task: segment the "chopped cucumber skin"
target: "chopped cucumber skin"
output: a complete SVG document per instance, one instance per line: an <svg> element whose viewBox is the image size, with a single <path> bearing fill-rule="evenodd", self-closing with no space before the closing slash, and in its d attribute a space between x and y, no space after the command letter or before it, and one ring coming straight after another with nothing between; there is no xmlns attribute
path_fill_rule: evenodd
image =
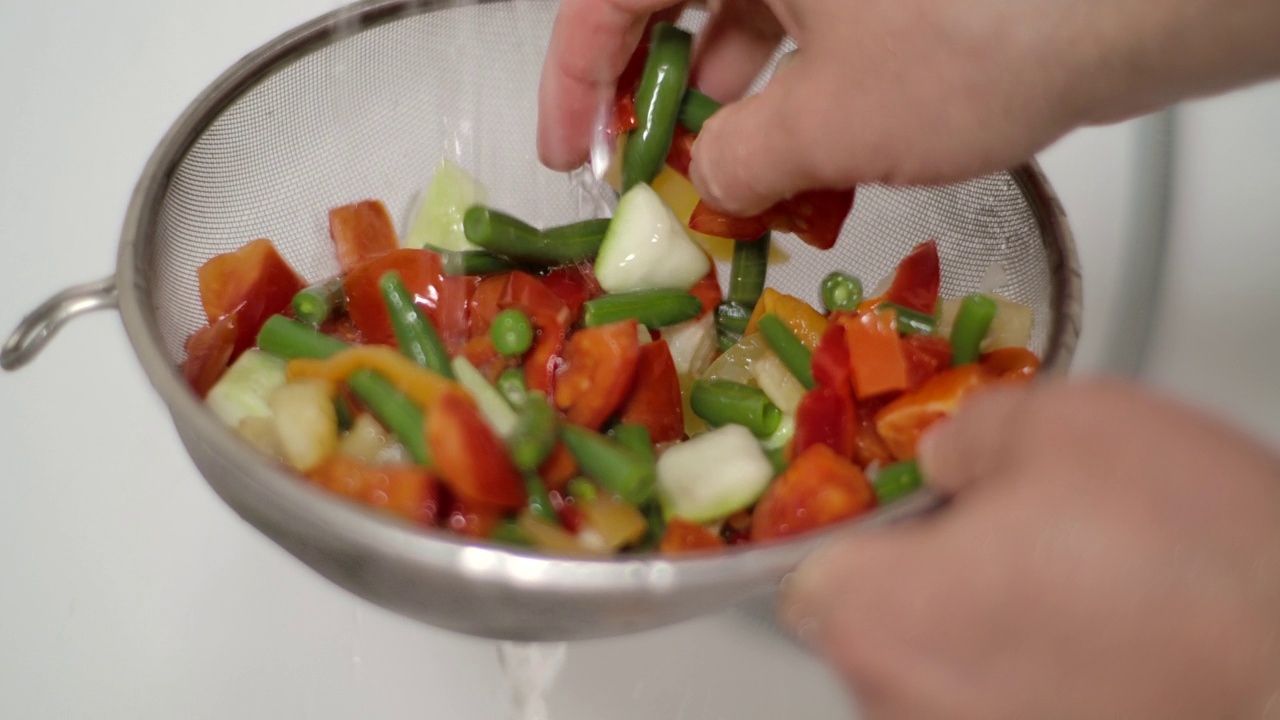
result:
<svg viewBox="0 0 1280 720"><path fill-rule="evenodd" d="M657 465L657 492L666 518L678 516L695 523L708 523L749 507L762 496L775 474L773 465L756 437L746 428L736 425L726 425L669 448L659 457Z"/></svg>
<svg viewBox="0 0 1280 720"><path fill-rule="evenodd" d="M452 369L458 383L472 395L482 415L497 435L505 441L511 438L517 427L519 417L502 394L488 382L475 366L464 357L459 356L452 359Z"/></svg>
<svg viewBox="0 0 1280 720"><path fill-rule="evenodd" d="M210 409L222 422L234 428L246 417L270 417L271 412L267 398L273 390L286 383L286 361L259 349L249 349L236 360L207 394L205 402Z"/></svg>
<svg viewBox="0 0 1280 720"><path fill-rule="evenodd" d="M425 248L447 251L474 251L482 249L467 240L463 227L463 219L466 211L473 205L484 204L488 201L487 189L460 166L447 159L443 159L437 169L418 209L410 230L403 241L406 248Z"/></svg>
<svg viewBox="0 0 1280 720"><path fill-rule="evenodd" d="M690 239L683 225L662 199L649 185L641 183L636 185L623 195L597 255L594 272L602 288L609 294L651 289L687 290L704 277L711 268L711 263L703 249Z"/></svg>

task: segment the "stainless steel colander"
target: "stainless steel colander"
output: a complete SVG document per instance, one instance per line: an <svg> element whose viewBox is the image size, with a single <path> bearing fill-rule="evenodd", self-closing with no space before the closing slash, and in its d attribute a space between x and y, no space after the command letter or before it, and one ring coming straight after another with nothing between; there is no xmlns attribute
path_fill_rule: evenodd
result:
<svg viewBox="0 0 1280 720"><path fill-rule="evenodd" d="M243 518L324 576L374 603L443 628L481 636L517 640L563 640L621 634L679 621L766 593L826 534L710 558L674 560L648 556L598 561L541 557L466 542L455 536L413 527L325 493L256 454L203 408L177 371L188 335L206 322L198 297L196 270L206 259L266 236L309 281L331 276L338 270L327 231L326 209L365 198L379 198L403 221L442 156L458 161L489 186L492 203L540 225L577 220L595 212L578 182L539 166L534 146L538 74L557 4L548 0L500 0L462 5L430 1L383 0L359 3L301 26L240 61L197 99L164 138L146 168L129 207L114 276L60 293L28 316L4 347L0 360L8 370L27 362L65 321L87 310L118 306L139 360L167 405L185 447L212 487ZM835 250L816 252L787 237L779 239L790 259L770 270L770 285L816 302L819 279L835 267L872 280L885 276L913 246L931 237L939 241L946 296L979 290L999 267L1004 282L996 290L1035 309L1033 344L1049 372L1065 370L1075 349L1080 313L1080 272L1066 218L1035 164L947 187L908 189L864 187ZM921 493L849 525L873 527L930 507L935 500ZM692 30L702 22L695 12L686 22Z"/></svg>

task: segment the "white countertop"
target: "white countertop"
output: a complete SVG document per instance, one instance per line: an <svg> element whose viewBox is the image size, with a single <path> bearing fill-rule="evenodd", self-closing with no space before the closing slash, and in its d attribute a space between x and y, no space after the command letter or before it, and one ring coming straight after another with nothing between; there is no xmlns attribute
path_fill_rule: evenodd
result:
<svg viewBox="0 0 1280 720"><path fill-rule="evenodd" d="M0 505L0 718L298 718L501 718L503 688L493 643L451 635L401 619L334 588L267 541L224 506L198 476L134 359L117 316L104 312L73 322L28 369L0 378L0 449L7 491ZM112 273L119 227L140 168L171 121L203 87L240 56L299 22L337 6L333 0L224 0L218 3L68 0L0 5L0 208L0 333L55 290ZM1171 288L1156 344L1154 379L1253 424L1259 433L1280 441L1279 386L1265 374L1280 354L1280 295L1272 278L1280 266L1277 141L1271 136L1280 96L1274 87L1191 108L1185 123ZM824 669L751 619L733 613L631 638L575 645L550 701L553 718L678 718L763 720L792 715L815 719L848 717L849 704ZM1075 134L1041 158L1068 207L1085 262L1088 312L1080 368L1102 367L1124 237L1132 125Z"/></svg>

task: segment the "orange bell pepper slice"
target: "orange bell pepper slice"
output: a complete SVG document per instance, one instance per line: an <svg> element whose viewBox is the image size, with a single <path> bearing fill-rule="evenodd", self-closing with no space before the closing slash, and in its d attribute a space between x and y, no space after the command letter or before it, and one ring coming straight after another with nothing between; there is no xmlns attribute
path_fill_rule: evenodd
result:
<svg viewBox="0 0 1280 720"><path fill-rule="evenodd" d="M437 483L426 468L411 465L372 466L336 453L309 473L309 479L328 490L370 506L382 509L421 524L434 527L441 515Z"/></svg>
<svg viewBox="0 0 1280 720"><path fill-rule="evenodd" d="M286 376L289 380L304 379L320 379L335 383L343 382L353 373L362 369L372 370L382 375L417 405L425 410L433 408L447 395L456 395L461 397L465 403L471 403L470 395L454 382L428 369L421 367L394 349L384 346L373 345L346 349L326 359L296 359L289 362L286 368Z"/></svg>
<svg viewBox="0 0 1280 720"><path fill-rule="evenodd" d="M997 378L977 363L946 369L915 390L904 394L880 410L875 417L875 429L897 459L909 459L915 456L919 437L934 423L954 413L964 399L980 388L995 382Z"/></svg>
<svg viewBox="0 0 1280 720"><path fill-rule="evenodd" d="M339 263L344 274L367 262L398 249L399 245L394 225L385 207L380 201L367 200L361 202L331 209L329 213L329 229Z"/></svg>
<svg viewBox="0 0 1280 720"><path fill-rule="evenodd" d="M828 325L827 318L807 303L796 297L781 293L771 288L766 288L757 302L749 319L744 335L749 335L757 331L759 320L766 314L772 313L782 320L804 345L811 351L816 349Z"/></svg>
<svg viewBox="0 0 1280 720"><path fill-rule="evenodd" d="M909 385L908 369L893 316L872 311L855 317L842 317L850 360L854 393L858 400L907 389Z"/></svg>
<svg viewBox="0 0 1280 720"><path fill-rule="evenodd" d="M673 517L667 524L659 544L659 552L663 554L678 554L701 551L713 551L722 550L725 544L719 535L706 527L689 521L679 517Z"/></svg>

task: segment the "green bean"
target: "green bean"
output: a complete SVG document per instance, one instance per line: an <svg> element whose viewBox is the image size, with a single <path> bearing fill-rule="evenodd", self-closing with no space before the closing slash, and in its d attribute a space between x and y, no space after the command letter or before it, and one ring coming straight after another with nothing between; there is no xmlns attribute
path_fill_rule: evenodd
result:
<svg viewBox="0 0 1280 720"><path fill-rule="evenodd" d="M388 271L378 281L401 352L419 365L427 368L447 378L453 378L449 355L433 324L416 305L400 277L395 271Z"/></svg>
<svg viewBox="0 0 1280 720"><path fill-rule="evenodd" d="M765 451L768 458L776 474L781 474L786 470L789 464L786 455L786 448L773 448Z"/></svg>
<svg viewBox="0 0 1280 720"><path fill-rule="evenodd" d="M483 251L441 251L442 267L445 274L451 276L475 276L501 273L519 269L517 264L505 258Z"/></svg>
<svg viewBox="0 0 1280 720"><path fill-rule="evenodd" d="M335 395L333 402L340 432L346 432L353 426L355 418L354 410L346 399L340 395Z"/></svg>
<svg viewBox="0 0 1280 720"><path fill-rule="evenodd" d="M497 379L497 388L514 410L519 410L523 408L526 400L527 390L524 371L519 368L510 368L502 372Z"/></svg>
<svg viewBox="0 0 1280 720"><path fill-rule="evenodd" d="M811 369L812 353L776 315L769 313L762 316L758 324L758 328L769 346L787 368L808 391L816 386Z"/></svg>
<svg viewBox="0 0 1280 720"><path fill-rule="evenodd" d="M821 289L822 301L826 311L834 311L838 310L851 311L856 309L863 299L863 287L860 280L853 276L842 272L832 272L823 279Z"/></svg>
<svg viewBox="0 0 1280 720"><path fill-rule="evenodd" d="M722 106L718 102L696 89L688 88L684 96L680 108L678 123L695 134L700 133L705 122Z"/></svg>
<svg viewBox="0 0 1280 720"><path fill-rule="evenodd" d="M415 462L424 465L431 463L429 450L425 440L423 411L383 376L371 370L361 369L348 376L347 384L382 424L397 436ZM261 349L286 360L300 358L324 359L348 348L347 344L296 321L275 314L267 320L258 335L258 344Z"/></svg>
<svg viewBox="0 0 1280 720"><path fill-rule="evenodd" d="M730 301L725 301L718 305L715 314L717 333L721 353L741 340L753 311L753 307Z"/></svg>
<svg viewBox="0 0 1280 720"><path fill-rule="evenodd" d="M648 528L644 537L637 545L637 549L646 550L654 550L658 548L665 533L667 520L661 504L655 500L650 502L643 506L642 511L645 516Z"/></svg>
<svg viewBox="0 0 1280 720"><path fill-rule="evenodd" d="M510 308L499 313L494 319L490 329L490 336L496 349L503 355L512 356L518 356L528 351L532 345L534 337L534 329L529 317L519 310L514 308Z"/></svg>
<svg viewBox="0 0 1280 720"><path fill-rule="evenodd" d="M541 477L535 471L525 474L525 483L528 500L528 506L531 513L535 516L558 526L561 524L559 516L553 505L547 488Z"/></svg>
<svg viewBox="0 0 1280 720"><path fill-rule="evenodd" d="M756 240L739 240L734 242L734 246L731 266L727 300L748 307L754 307L765 287L766 274L771 244L771 234L767 232Z"/></svg>
<svg viewBox="0 0 1280 720"><path fill-rule="evenodd" d="M609 431L609 436L623 446L650 462L655 462L656 458L650 434L646 426L632 423L623 423L615 426Z"/></svg>
<svg viewBox="0 0 1280 720"><path fill-rule="evenodd" d="M934 333L937 321L935 317L891 302L882 302L875 307L878 312L891 310L895 313L898 331L903 335L919 334L924 335L929 335Z"/></svg>
<svg viewBox="0 0 1280 720"><path fill-rule="evenodd" d="M608 220L591 220L541 231L517 218L483 206L471 206L464 215L463 222L464 232L468 240L490 252L516 261L553 265L567 264L595 258L608 225Z"/></svg>
<svg viewBox="0 0 1280 720"><path fill-rule="evenodd" d="M694 413L715 427L733 423L745 426L758 437L767 437L777 429L782 420L782 412L773 404L761 389L726 380L698 380L693 385L690 397L690 406Z"/></svg>
<svg viewBox="0 0 1280 720"><path fill-rule="evenodd" d="M588 328L633 319L649 328L658 328L680 323L697 317L702 311L701 300L687 292L667 289L651 289L603 296L586 302L583 306L583 322Z"/></svg>
<svg viewBox="0 0 1280 720"><path fill-rule="evenodd" d="M690 65L691 35L669 23L655 24L651 34L650 49L635 97L635 107L638 124L630 135L625 148L622 169L622 191L626 191L638 183L650 183L661 169L669 152L681 104L686 92Z"/></svg>
<svg viewBox="0 0 1280 720"><path fill-rule="evenodd" d="M494 529L490 535L490 539L499 543L520 546L529 546L533 544L525 533L519 527L517 522L512 519L503 519Z"/></svg>
<svg viewBox="0 0 1280 720"><path fill-rule="evenodd" d="M317 327L324 323L334 311L345 305L345 297L343 278L339 277L306 288L298 292L292 300L292 306L298 319L310 325Z"/></svg>
<svg viewBox="0 0 1280 720"><path fill-rule="evenodd" d="M880 470L872 484L879 503L883 505L910 494L922 486L923 480L916 461L912 460L905 460L887 466Z"/></svg>
<svg viewBox="0 0 1280 720"><path fill-rule="evenodd" d="M525 472L534 472L543 464L554 448L557 436L557 415L542 392L529 392L508 445L513 460L518 468Z"/></svg>
<svg viewBox="0 0 1280 720"><path fill-rule="evenodd" d="M950 338L952 350L952 366L958 366L978 361L980 353L980 346L997 312L997 305L991 298L978 294L974 294L964 297L956 316Z"/></svg>
<svg viewBox="0 0 1280 720"><path fill-rule="evenodd" d="M619 443L581 426L566 424L560 427L560 436L584 473L593 479L605 490L618 496L628 503L639 506L652 495L655 482L655 465Z"/></svg>
<svg viewBox="0 0 1280 720"><path fill-rule="evenodd" d="M578 477L569 481L566 487L568 493L576 502L590 502L598 499L598 490L594 484L586 477Z"/></svg>

